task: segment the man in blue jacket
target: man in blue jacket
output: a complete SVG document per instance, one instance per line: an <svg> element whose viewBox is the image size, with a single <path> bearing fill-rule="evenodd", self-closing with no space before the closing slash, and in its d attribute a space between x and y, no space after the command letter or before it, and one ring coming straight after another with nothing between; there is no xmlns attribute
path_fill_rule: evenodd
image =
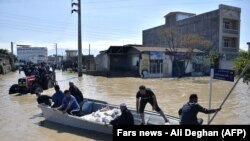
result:
<svg viewBox="0 0 250 141"><path fill-rule="evenodd" d="M60 107L58 106L62 105L63 100L64 96L63 92L61 91L59 85L55 85L54 88L56 92L52 95L52 101L54 102L52 106L53 108Z"/></svg>
<svg viewBox="0 0 250 141"><path fill-rule="evenodd" d="M70 90L65 90L64 93L65 97L64 98L61 106L56 109L59 110L63 111L63 113L67 113L73 115L80 116L80 107L76 100L74 96L72 96L70 92L68 91Z"/></svg>
<svg viewBox="0 0 250 141"><path fill-rule="evenodd" d="M201 112L207 114L213 113L217 112L221 110L221 108L213 109L208 109L204 108L198 104L198 96L195 94L191 94L189 98L189 102L184 105L183 106L179 111L178 113L180 117L180 124L183 125L201 125L203 123L203 119L197 117L198 112Z"/></svg>

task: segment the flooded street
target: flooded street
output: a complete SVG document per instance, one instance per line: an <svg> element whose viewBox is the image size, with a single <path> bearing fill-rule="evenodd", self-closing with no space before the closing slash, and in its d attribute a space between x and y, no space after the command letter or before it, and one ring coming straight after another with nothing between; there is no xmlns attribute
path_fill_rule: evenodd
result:
<svg viewBox="0 0 250 141"><path fill-rule="evenodd" d="M129 107L135 108L135 95L140 85L144 85L152 89L156 95L159 105L166 114L177 116L178 109L185 103L187 102L190 94L193 93L197 93L199 98L199 103L206 108L208 107L209 91L209 78L207 77L184 78L180 79L169 78L157 79L146 79L126 77L124 78L115 78L97 77L85 75L81 78L77 78L77 74L57 71L57 80L62 90L68 89L68 82L71 81L83 92L84 97L89 98L107 101L108 103L117 104L125 101ZM17 79L25 75L15 72L0 76L0 127L0 138L4 141L16 141L21 139L26 141L30 141L34 140L39 141L70 140L74 141L79 140L112 140L112 136L86 131L85 130L68 127L53 123L44 121L44 119L41 115L41 111L37 106L35 95L28 94L19 96L15 95L9 95L8 92L9 88L12 84L17 83ZM215 118L212 124L250 124L250 87L240 82L228 99L222 109ZM217 108L221 103L229 91L233 84L232 82L214 80L213 86L212 107ZM52 95L54 93L54 89L49 89L42 94ZM205 124L207 121L207 115L203 114L199 114L199 117L203 117ZM151 105L146 105L148 110L152 109Z"/></svg>

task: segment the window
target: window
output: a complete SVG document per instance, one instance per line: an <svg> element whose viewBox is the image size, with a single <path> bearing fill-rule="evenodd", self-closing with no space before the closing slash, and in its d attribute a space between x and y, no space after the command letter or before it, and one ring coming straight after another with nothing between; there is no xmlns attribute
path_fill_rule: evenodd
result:
<svg viewBox="0 0 250 141"><path fill-rule="evenodd" d="M230 23L227 21L222 22L224 23L224 28L226 29L230 29Z"/></svg>
<svg viewBox="0 0 250 141"><path fill-rule="evenodd" d="M233 48L237 47L237 38L235 38L225 37L223 40L223 47L228 47Z"/></svg>
<svg viewBox="0 0 250 141"><path fill-rule="evenodd" d="M224 47L229 47L229 39L225 38L224 39Z"/></svg>
<svg viewBox="0 0 250 141"><path fill-rule="evenodd" d="M202 65L200 64L193 64L194 73L195 72L201 72L202 70Z"/></svg>
<svg viewBox="0 0 250 141"><path fill-rule="evenodd" d="M152 74L156 74L163 73L163 60L150 60L150 73Z"/></svg>
<svg viewBox="0 0 250 141"><path fill-rule="evenodd" d="M230 43L230 47L236 47L236 39L234 38L233 37Z"/></svg>

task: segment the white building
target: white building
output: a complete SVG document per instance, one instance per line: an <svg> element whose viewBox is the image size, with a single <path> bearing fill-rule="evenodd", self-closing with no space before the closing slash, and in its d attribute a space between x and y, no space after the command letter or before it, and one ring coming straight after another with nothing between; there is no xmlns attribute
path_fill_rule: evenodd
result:
<svg viewBox="0 0 250 141"><path fill-rule="evenodd" d="M23 61L36 63L47 62L48 54L47 48L45 47L32 47L29 45L17 45L17 56L18 60L22 60Z"/></svg>
<svg viewBox="0 0 250 141"><path fill-rule="evenodd" d="M66 54L66 60L69 60L70 58L78 56L78 50L65 50Z"/></svg>

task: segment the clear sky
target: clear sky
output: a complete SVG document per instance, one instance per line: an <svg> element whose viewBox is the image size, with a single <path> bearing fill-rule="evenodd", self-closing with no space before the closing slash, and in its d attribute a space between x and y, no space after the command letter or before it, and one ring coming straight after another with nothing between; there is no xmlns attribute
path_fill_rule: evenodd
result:
<svg viewBox="0 0 250 141"><path fill-rule="evenodd" d="M246 35L249 34L250 20L250 0L82 0L82 25L83 53L88 55L88 46L91 45L91 54L98 54L100 50L105 50L111 45L138 44L142 44L142 30L143 30L164 24L164 16L168 13L174 11L180 11L199 14L218 9L219 4L224 4L239 7L241 8L241 24L240 47L242 49L247 49L246 42L250 42L250 38ZM10 42L13 41L15 45L20 44L28 44L34 46L44 46L48 47L49 55L55 54L55 43L58 43L58 54L65 54L64 49L77 49L77 13L71 14L71 0L0 0L0 48L5 48L10 50Z"/></svg>

